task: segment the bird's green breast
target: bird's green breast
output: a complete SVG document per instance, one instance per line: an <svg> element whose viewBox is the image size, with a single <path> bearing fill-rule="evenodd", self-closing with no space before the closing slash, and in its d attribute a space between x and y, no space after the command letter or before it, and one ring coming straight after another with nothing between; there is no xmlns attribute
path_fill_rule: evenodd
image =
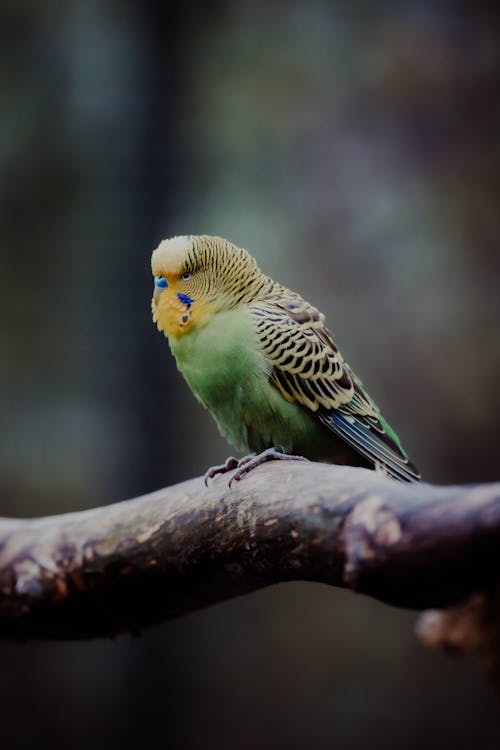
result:
<svg viewBox="0 0 500 750"><path fill-rule="evenodd" d="M213 415L223 436L240 450L260 451L272 446L318 459L332 460L332 439L310 414L296 404L288 402L269 381L267 363L260 352L252 321L247 307L234 310L217 312L204 327L193 329L186 335L177 339L170 338L170 345L178 366L194 394Z"/></svg>

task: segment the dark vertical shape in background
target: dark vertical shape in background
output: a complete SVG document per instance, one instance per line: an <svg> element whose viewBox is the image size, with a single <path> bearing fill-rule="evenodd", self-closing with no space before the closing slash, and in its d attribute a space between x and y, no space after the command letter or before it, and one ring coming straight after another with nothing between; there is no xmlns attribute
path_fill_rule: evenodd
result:
<svg viewBox="0 0 500 750"><path fill-rule="evenodd" d="M128 305L115 322L117 337L131 336L128 344L118 340L116 354L110 358L117 370L118 387L109 379L109 398L116 412L116 419L125 424L118 465L123 466L123 482L118 491L120 497L130 497L183 478L183 450L177 439L182 418L175 397L177 372L164 338L153 327L150 310L151 291L150 254L161 239L174 233L176 202L185 189L182 183L182 135L179 121L181 105L179 54L186 28L186 19L180 2L128 2L137 11L143 57L135 98L141 106L134 111L133 96L130 117L131 141L137 147L124 157L124 170L135 170L134 179L130 175L116 186L126 202L131 185L138 190L133 210L119 212L129 226L122 239L130 249L124 255ZM182 727L189 715L186 709L189 682L194 671L189 650L190 628L180 627L173 642L166 642L160 634L127 642L121 658L126 665L119 691L121 705L129 709L121 712L117 706L111 722L106 722L101 711L97 711L92 734L104 732L103 745L118 740L123 747L181 746ZM114 249L117 266L121 263L120 247ZM119 361L127 351L128 363ZM131 242L137 247L136 253L130 250Z"/></svg>
<svg viewBox="0 0 500 750"><path fill-rule="evenodd" d="M174 200L182 175L179 166L179 101L177 47L183 37L178 2L147 2L139 4L127 2L129 12L136 15L139 52L135 74L135 88L125 100L127 137L114 164L109 166L113 182L113 199L118 203L109 278L110 296L114 303L114 315L110 315L113 330L106 333L103 343L103 357L110 341L109 361L116 372L108 376L106 397L115 411L121 442L117 476L122 466L122 481L114 485L119 498L134 495L167 483L169 475L169 438L176 433L177 412L167 408L167 394L173 391L171 384L176 372L169 358L167 345L155 331L151 318L150 305L152 282L150 271L150 255L159 240L170 233ZM115 136L120 144L120 133ZM121 274L122 284L116 277Z"/></svg>

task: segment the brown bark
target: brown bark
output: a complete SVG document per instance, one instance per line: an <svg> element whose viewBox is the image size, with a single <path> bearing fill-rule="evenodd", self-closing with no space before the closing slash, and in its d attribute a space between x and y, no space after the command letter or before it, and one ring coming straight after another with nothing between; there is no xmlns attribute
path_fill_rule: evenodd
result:
<svg viewBox="0 0 500 750"><path fill-rule="evenodd" d="M229 491L226 477L218 477L207 489L198 478L129 501L76 513L26 520L0 519L0 636L6 638L87 638L139 630L183 613L281 581L310 580L351 588L397 606L412 608L447 607L475 594L485 602L498 584L500 553L500 484L441 487L424 484L402 484L365 469L309 463L275 463L258 468ZM419 630L427 643L433 642L424 623ZM484 642L471 650L487 651ZM437 638L433 645L448 647Z"/></svg>

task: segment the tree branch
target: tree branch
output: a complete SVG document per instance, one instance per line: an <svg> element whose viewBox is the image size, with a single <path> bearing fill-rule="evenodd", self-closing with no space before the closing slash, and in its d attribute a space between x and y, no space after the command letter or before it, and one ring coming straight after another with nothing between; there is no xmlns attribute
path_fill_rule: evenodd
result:
<svg viewBox="0 0 500 750"><path fill-rule="evenodd" d="M365 469L309 463L274 463L259 468L229 491L226 476L217 479L206 489L200 477L135 499L82 512L28 520L0 519L0 637L73 639L106 636L125 631L138 631L149 625L281 581L310 580L353 589L397 606L412 608L447 607L477 592L491 592L499 582L500 540L500 484L449 487L399 483Z"/></svg>

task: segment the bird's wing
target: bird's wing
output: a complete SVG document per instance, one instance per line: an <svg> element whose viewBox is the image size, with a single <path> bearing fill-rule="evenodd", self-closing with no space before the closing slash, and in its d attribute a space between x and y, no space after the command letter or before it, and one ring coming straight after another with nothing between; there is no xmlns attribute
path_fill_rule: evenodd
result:
<svg viewBox="0 0 500 750"><path fill-rule="evenodd" d="M250 307L261 352L269 366L270 380L287 401L296 402L311 412L327 428L338 435L376 465L380 464L394 477L408 481L417 480L420 475L401 448L398 438L382 417L377 407L343 359L325 325L325 316L299 296L254 302Z"/></svg>

